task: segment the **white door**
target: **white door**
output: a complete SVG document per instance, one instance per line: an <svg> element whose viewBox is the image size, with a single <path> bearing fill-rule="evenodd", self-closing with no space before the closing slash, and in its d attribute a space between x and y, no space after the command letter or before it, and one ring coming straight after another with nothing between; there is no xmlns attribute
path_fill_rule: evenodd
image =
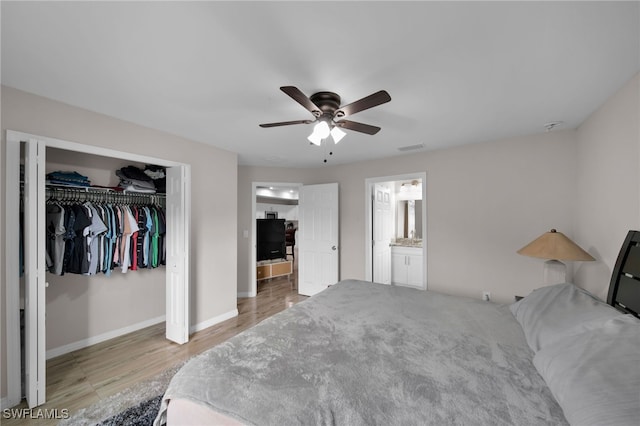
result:
<svg viewBox="0 0 640 426"><path fill-rule="evenodd" d="M299 294L311 296L338 282L338 252L339 221L338 202L338 183L302 186L299 195L299 228L297 232L299 256Z"/></svg>
<svg viewBox="0 0 640 426"><path fill-rule="evenodd" d="M373 281L378 283L387 284L391 283L390 268L391 270L391 255L390 244L393 225L392 221L391 198L391 191L388 184L375 184L374 188L373 207Z"/></svg>
<svg viewBox="0 0 640 426"><path fill-rule="evenodd" d="M190 199L190 169L186 165L166 168L167 182L166 207L167 228L166 233L168 240L166 246L166 338L180 344L188 342L189 338L189 260L188 256L190 216L188 199Z"/></svg>
<svg viewBox="0 0 640 426"><path fill-rule="evenodd" d="M45 289L46 283L45 250L45 204L44 195L45 173L45 144L31 138L25 144L24 220L24 240L31 243L25 245L24 269L25 273L25 349L26 397L29 408L45 404L46 374L46 343L45 324L46 302Z"/></svg>

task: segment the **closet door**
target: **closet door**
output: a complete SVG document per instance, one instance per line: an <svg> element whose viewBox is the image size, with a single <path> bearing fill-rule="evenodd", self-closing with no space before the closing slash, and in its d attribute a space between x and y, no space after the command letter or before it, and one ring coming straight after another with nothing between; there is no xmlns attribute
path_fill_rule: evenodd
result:
<svg viewBox="0 0 640 426"><path fill-rule="evenodd" d="M45 258L45 201L44 197L45 171L45 143L30 138L25 144L24 220L25 262L25 345L26 399L30 408L43 404L45 399L46 364L45 360L46 350L45 317L46 298L45 293L46 279Z"/></svg>
<svg viewBox="0 0 640 426"><path fill-rule="evenodd" d="M167 183L166 206L166 217L167 223L166 232L167 238L166 257L166 338L180 344L186 343L189 339L189 259L188 255L189 241L190 211L189 207L190 203L190 170L188 166L179 166L166 168Z"/></svg>

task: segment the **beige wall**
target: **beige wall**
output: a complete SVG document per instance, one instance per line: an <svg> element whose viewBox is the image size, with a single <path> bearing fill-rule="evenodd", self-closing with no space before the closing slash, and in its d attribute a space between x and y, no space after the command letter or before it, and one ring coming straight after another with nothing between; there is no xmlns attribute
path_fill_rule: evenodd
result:
<svg viewBox="0 0 640 426"><path fill-rule="evenodd" d="M242 166L238 168L239 199L238 292L248 292L250 261L250 239L242 238L242 231L251 229L251 181L317 183L338 182L340 190L340 278L365 279L365 179L426 171L427 198L426 203L427 213L428 287L432 290L480 298L483 290L490 291L495 302L510 302L515 294L526 294L541 284L542 276L542 261L517 255L517 250L553 226L571 236L573 232L572 200L575 190L576 164L576 139L574 131L557 131L534 136L471 145L447 150L419 153L376 161L308 169L265 168Z"/></svg>
<svg viewBox="0 0 640 426"><path fill-rule="evenodd" d="M577 152L577 185L575 209L576 223L576 241L596 258L597 262L583 262L575 265L575 275L577 283L605 300L612 270L620 247L629 229L640 230L640 74L638 74L586 120L577 130L579 142Z"/></svg>
<svg viewBox="0 0 640 426"><path fill-rule="evenodd" d="M5 130L9 129L127 152L187 163L192 166L191 303L191 324L195 325L236 310L236 271L228 266L237 263L236 242L237 155L233 153L133 124L2 86L2 159L5 153ZM115 274L110 278L71 276L67 279L55 279L47 293L47 336L49 348L129 325L163 314L164 294L164 275L154 270L139 273ZM6 397L6 349L5 330L2 326L2 372L1 395ZM54 328L50 324L68 324L87 321L67 332L63 325ZM4 323L4 310L5 278L2 274L2 294L1 309ZM0 199L4 200L4 174L0 186ZM4 270L4 256L0 256L0 271ZM4 235L4 221L0 231Z"/></svg>

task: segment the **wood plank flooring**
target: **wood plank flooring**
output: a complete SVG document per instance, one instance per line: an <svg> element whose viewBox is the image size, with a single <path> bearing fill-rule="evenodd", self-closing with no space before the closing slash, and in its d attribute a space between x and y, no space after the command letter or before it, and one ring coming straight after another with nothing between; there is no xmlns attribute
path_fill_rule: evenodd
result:
<svg viewBox="0 0 640 426"><path fill-rule="evenodd" d="M306 298L297 294L297 273L295 269L291 281L284 277L259 282L257 297L238 299L238 316L191 335L189 342L183 345L177 345L165 339L165 324L163 323L51 359L47 363L47 404L37 408L56 409L68 409L71 414L94 403L117 393L140 381L148 379L177 364L216 345ZM7 419L3 416L0 421L3 426L22 425L54 425L58 420L32 419L28 420ZM27 408L24 401L15 408Z"/></svg>

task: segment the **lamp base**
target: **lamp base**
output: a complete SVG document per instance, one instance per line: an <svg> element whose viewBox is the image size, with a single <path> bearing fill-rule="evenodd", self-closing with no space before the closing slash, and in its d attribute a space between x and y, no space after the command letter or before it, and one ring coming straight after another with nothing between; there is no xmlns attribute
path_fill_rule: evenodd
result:
<svg viewBox="0 0 640 426"><path fill-rule="evenodd" d="M566 266L563 262L556 260L547 260L544 264L544 283L548 285L564 283L566 282Z"/></svg>

